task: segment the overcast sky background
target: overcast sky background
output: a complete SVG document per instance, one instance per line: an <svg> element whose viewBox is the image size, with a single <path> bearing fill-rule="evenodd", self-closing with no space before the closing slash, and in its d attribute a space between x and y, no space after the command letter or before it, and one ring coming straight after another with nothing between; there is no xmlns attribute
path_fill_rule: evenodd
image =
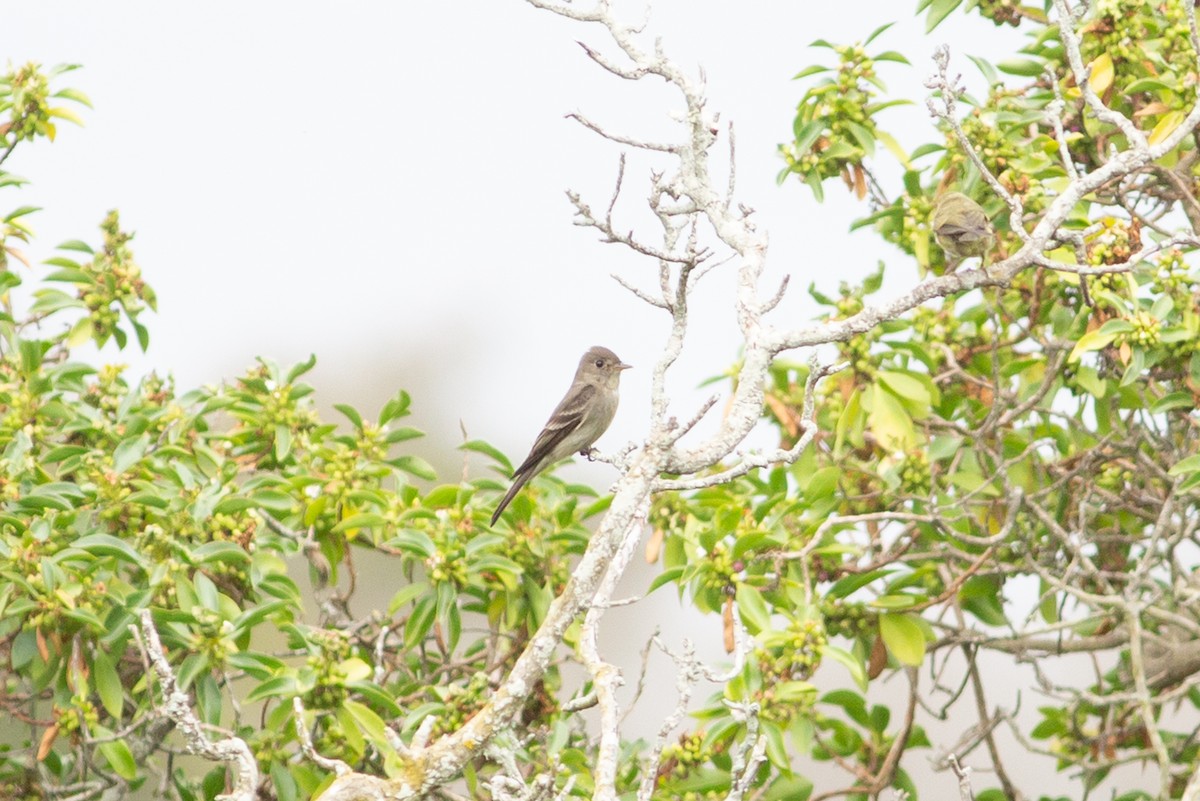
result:
<svg viewBox="0 0 1200 801"><path fill-rule="evenodd" d="M96 226L109 208L119 208L146 279L159 293L160 315L146 317L153 338L149 353L105 351L137 372L172 371L180 388L236 377L260 354L286 364L318 354L315 382L322 405L350 401L371 414L400 387L413 392L414 423L430 436L419 448L444 471L456 470L459 424L519 457L565 389L581 352L594 343L608 346L637 368L624 376L623 408L605 442L611 446L641 435L651 368L666 334L667 316L637 300L608 276L614 271L646 287L657 281L654 264L575 226L563 191L572 187L601 210L610 196L620 150L563 116L577 109L623 133L677 139L669 114L680 102L656 79L633 84L603 72L586 58L575 40L606 46L599 31L510 0L405 4L228 3L182 6L149 2L98 4L49 1L9 6L0 30L0 51L10 62L79 63L85 68L59 79L89 94L96 110L80 109L86 128L63 123L58 142L21 146L5 166L33 183L9 200L46 207L30 220L39 236L28 252L40 262L67 238L99 239ZM959 70L980 85L966 52L997 56L1014 35L977 20L950 20L927 39L909 4L888 0L804 3L673 0L656 4L647 30L662 36L667 53L692 72L704 66L712 107L737 126L739 195L772 236L765 293L786 273L794 282L778 318L805 322L817 312L804 290L811 281L833 291L839 279L858 280L884 257L900 283L912 281L916 268L868 232L848 233L849 222L866 208L832 181L823 206L797 181L776 187L777 144L787 139L804 84L790 80L804 66L834 54L806 47L818 36L839 43L860 40L885 21L899 22L872 47L907 52L915 66L880 65L895 92L923 99L933 46L953 41ZM706 279L693 306L692 340L672 379L682 415L692 411L697 383L722 371L738 356L729 268ZM907 144L936 138L923 105L887 112L881 119ZM631 226L644 220L648 161L631 157L621 218ZM619 2L616 7L636 21L643 5Z"/></svg>
<svg viewBox="0 0 1200 801"><path fill-rule="evenodd" d="M57 142L21 146L5 166L33 185L3 194L5 208L27 203L46 207L29 220L39 236L26 252L39 263L64 239L100 240L96 227L108 209L119 208L145 278L158 292L160 314L145 316L153 340L148 354L105 348L105 359L129 363L133 376L153 369L174 374L180 389L236 378L261 355L285 364L319 356L312 380L322 409L347 401L371 415L401 387L413 394L413 424L429 435L415 446L449 481L458 478L460 426L520 459L567 386L580 354L592 344L607 345L636 368L623 376L622 410L600 445L610 450L644 432L650 375L669 321L613 282L610 272L652 288L656 266L571 224L568 187L602 210L610 197L620 149L563 117L576 109L624 134L677 139L667 113L681 104L658 80L632 84L605 73L585 57L576 40L610 51L601 32L509 0L411 3L217 2L185 5L154 2L93 3L40 0L5 7L0 52L9 62L80 63L85 68L59 80L90 95L96 110L80 109L86 128L62 124ZM934 46L951 42L955 68L977 89L982 82L965 55L1008 56L1020 36L977 19L953 18L927 38L912 0L847 0L836 3L696 0L660 0L647 25L678 64L707 74L710 105L737 126L739 200L752 208L772 241L764 293L791 273L791 290L776 318L798 324L817 313L804 290L812 280L828 291L889 261L888 296L916 280L916 266L868 232L848 233L848 225L867 209L832 181L822 206L796 180L776 187L777 145L787 139L804 84L790 78L815 60L833 64L832 52L807 48L817 37L848 44L888 21L899 23L871 47L903 51L915 66L881 65L881 73L895 94L919 99L917 106L885 112L880 121L907 146L938 139L923 105ZM739 355L729 267L708 276L693 301L692 335L671 379L678 415L688 416L702 397L698 383L725 370ZM616 637L638 649L676 600L664 590L631 610L614 610ZM649 160L630 158L622 217L632 226L642 220ZM719 622L708 619L693 626L701 652L719 659ZM613 478L609 467L582 464L568 469L602 491ZM645 567L626 582L631 594L644 587L654 569ZM654 710L632 724L649 737L661 714ZM642 3L616 1L618 13L639 20ZM894 190L898 174L883 157L880 170ZM950 775L930 779L953 794Z"/></svg>

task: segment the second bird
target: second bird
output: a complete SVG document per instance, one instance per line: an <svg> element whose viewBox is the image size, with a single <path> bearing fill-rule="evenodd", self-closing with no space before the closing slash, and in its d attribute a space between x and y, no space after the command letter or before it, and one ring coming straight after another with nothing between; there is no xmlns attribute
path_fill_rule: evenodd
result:
<svg viewBox="0 0 1200 801"><path fill-rule="evenodd" d="M951 272L966 258L978 256L984 261L992 243L993 227L981 206L970 198L960 192L947 192L938 199L931 221L936 240L948 257L946 271Z"/></svg>
<svg viewBox="0 0 1200 801"><path fill-rule="evenodd" d="M493 513L491 522L494 526L503 511L523 486L532 478L549 466L575 453L586 453L610 425L618 405L618 387L621 372L632 366L624 363L609 349L597 346L589 349L581 359L571 386L536 439L527 457L514 473L512 485Z"/></svg>

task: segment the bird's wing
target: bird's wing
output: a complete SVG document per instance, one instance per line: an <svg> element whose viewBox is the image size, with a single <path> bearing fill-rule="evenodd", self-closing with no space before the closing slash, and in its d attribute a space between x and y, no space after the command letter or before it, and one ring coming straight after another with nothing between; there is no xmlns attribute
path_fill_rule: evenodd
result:
<svg viewBox="0 0 1200 801"><path fill-rule="evenodd" d="M559 444L578 428L583 420L589 401L598 390L594 385L584 385L566 396L551 415L544 428L534 443L528 456L515 472L514 477L532 468L553 452Z"/></svg>
<svg viewBox="0 0 1200 801"><path fill-rule="evenodd" d="M963 225L945 224L937 230L941 235L954 238L963 237L979 238L988 235L991 230L990 222L984 216L977 219L972 219Z"/></svg>

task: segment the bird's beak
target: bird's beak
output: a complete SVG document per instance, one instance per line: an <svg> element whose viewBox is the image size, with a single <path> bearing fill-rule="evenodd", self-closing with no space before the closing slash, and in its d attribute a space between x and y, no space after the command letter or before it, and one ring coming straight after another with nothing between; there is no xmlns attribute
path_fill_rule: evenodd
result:
<svg viewBox="0 0 1200 801"><path fill-rule="evenodd" d="M617 363L616 368L621 371L632 368L632 365L623 363Z"/></svg>

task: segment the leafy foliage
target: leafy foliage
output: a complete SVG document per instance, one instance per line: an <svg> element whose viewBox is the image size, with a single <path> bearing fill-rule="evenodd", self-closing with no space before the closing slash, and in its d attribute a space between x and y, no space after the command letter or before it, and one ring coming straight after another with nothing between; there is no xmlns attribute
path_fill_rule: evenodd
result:
<svg viewBox="0 0 1200 801"><path fill-rule="evenodd" d="M199 720L248 739L278 799L308 798L328 777L316 767L299 761L291 698L303 699L318 750L367 771L397 772L396 736L408 737L428 715L438 718L435 733L456 728L489 694L489 678L509 666L567 576L567 559L586 544L587 489L546 478L533 491L553 502L545 509L524 497L513 504L513 527L491 532L470 502L478 489L496 489L495 480L421 490L414 481L436 479L428 463L396 450L421 432L399 424L409 412L410 397L401 391L371 419L342 404L343 427L319 419L304 377L316 359L285 369L264 359L230 385L177 392L171 380L151 375L131 384L120 365L92 366L72 353L85 343L149 344L141 315L156 302L134 259L129 240L114 211L103 219L100 242L67 241L41 274L24 309L8 302L0 326L0 627L5 709L29 725L29 742L0 756L0 796L22 800L98 778L93 795L112 782L144 783L148 757L166 746L155 694L131 631L140 611L149 608L183 688L194 696ZM47 107L49 78L28 65L5 78L13 121L5 127L8 145L53 133L53 118L69 115ZM398 588L386 614L351 622L347 603L354 588L356 550L394 562ZM177 798L211 798L224 787L223 768L201 778L177 767L168 778ZM5 217L5 252L25 261L12 242L29 240L24 207ZM555 708L556 676L529 701L531 717ZM581 733L563 724L556 735L561 745L583 744ZM464 618L484 625L488 635L464 636ZM6 290L23 284L15 270L0 272ZM304 604L314 591L323 601L315 620ZM308 580L297 580L294 565L301 556L309 563ZM484 442L465 446L508 464ZM84 99L67 89L57 96Z"/></svg>
<svg viewBox="0 0 1200 801"><path fill-rule="evenodd" d="M760 799L804 799L817 792L873 797L891 786L926 796L907 771L932 744L918 709L991 709L996 700L979 664L985 651L1035 662L1069 651L1095 655L1094 668L1071 683L1037 674L1046 697L1035 724L1014 723L1028 748L1094 789L1126 763L1165 762L1164 796L1178 797L1199 756L1194 723L1200 655L1180 656L1199 628L1194 611L1200 447L1193 414L1200 391L1200 289L1189 242L1125 263L1178 224L1199 222L1195 141L1128 180L1081 199L1071 214L1077 237L1047 254L1054 264L1017 276L1011 284L947 298L837 343L846 368L805 398L809 367L777 360L762 415L786 448L805 436L804 402L813 400L817 440L796 462L691 493L655 497L649 555L663 565L650 590L679 592L741 656L723 684L668 741L622 743L618 790L698 801L733 792L745 746L761 734L766 761L751 778ZM337 423L319 417L304 377L316 360L284 368L264 359L227 385L178 391L168 377L126 378L123 368L79 358L83 346L148 347L147 313L156 307L115 211L104 217L98 239L64 243L28 287L18 272L34 208L18 207L3 218L0 241L0 670L3 708L28 729L0 754L0 797L28 800L72 793L80 799L161 781L175 799L214 799L226 789L226 771L155 758L177 746L132 629L148 609L200 722L249 742L260 768L262 798L315 798L334 776L300 751L297 723L311 733L317 752L371 776L405 777L413 741L456 732L488 702L549 612L607 500L550 476L536 479L492 528L487 509L500 483L487 477L445 485L404 444L421 433L402 424L411 400L401 391L372 416L343 403ZM950 129L907 154L874 120L893 100L875 72L878 62L909 63L904 54L870 49L888 26L853 47L817 42L838 64L810 68L780 180L796 175L820 199L831 177L871 204L854 224L898 247L888 272L917 279L946 267L928 229L936 193L954 184L977 197L997 225L996 259L1010 254L1075 171L1099 169L1127 133L1095 116L1070 77L1058 31L1041 8L1000 0L921 3L931 30L957 8L1030 31L1020 58L994 65L975 60L990 86L958 122L986 170L1021 201L1025 217L1011 218ZM1176 4L1102 0L1082 26L1091 89L1161 142L1197 101L1186 11ZM582 798L591 795L598 748L574 706L597 688L569 688L560 668L580 643L573 627L549 670L521 700L521 730L498 743L521 773ZM53 98L87 104L78 91L50 89L59 73L27 65L0 79L0 166L20 144L55 136L55 119L76 119ZM810 288L826 322L854 316L883 288L883 265L860 285ZM384 560L397 586L388 608L357 619L350 612L362 559ZM492 790L497 761L481 752L461 777L472 795ZM1027 754L1002 753L988 798L1005 797ZM905 673L910 691L886 703L867 699L873 682ZM845 788L814 788L810 759L848 770ZM871 170L889 152L904 168L901 185L887 189ZM486 442L462 446L507 471L512 464ZM960 676L925 689L918 675ZM22 181L0 171L0 188L16 189Z"/></svg>
<svg viewBox="0 0 1200 801"><path fill-rule="evenodd" d="M808 636L788 638L786 652L800 662L779 673L777 659L765 648L725 690L726 698L752 697L764 706L762 725L776 745L767 752L782 781L800 754L857 766L862 776L880 776L880 757L900 738L904 750L928 743L922 731L892 708L868 714L864 689L881 672L925 664L941 676L961 649L1050 658L1062 648L1100 655L1091 681L1041 684L1058 703L1042 707L1042 722L1024 733L1032 747L1095 788L1117 765L1154 758L1153 737L1177 779L1165 791L1177 797L1199 758L1192 724L1143 714L1173 697L1192 711L1200 706L1193 675L1199 668L1167 670L1183 626L1194 627L1195 530L1200 444L1193 418L1200 392L1200 291L1192 246L1169 247L1125 267L1146 241L1162 241L1177 222L1194 222L1196 148L1187 141L1137 179L1084 198L1072 212L1081 240L1049 254L1064 266L1098 268L1092 277L1046 269L1018 275L1010 286L947 298L838 344L848 369L824 383L815 399L818 440L791 468L656 503L655 522L663 537L664 580L676 584L703 610L736 614L764 646L802 625ZM840 47L817 41L842 57L836 72L804 93L781 179L794 173L821 198L821 181L837 175L873 208L852 227L874 230L901 249L921 274L945 266L928 229L936 192L954 185L971 187L998 224L1000 259L1020 246L1003 201L990 193L952 131L906 155L877 127L874 67L861 45ZM1021 200L1029 228L1070 177L1062 152L1079 172L1097 169L1125 142L1123 131L1096 118L1073 83L1056 30L1039 10L1008 3L971 3L983 17L1032 27L1022 60L993 65L974 59L991 86L959 122L986 169ZM1195 103L1195 59L1183 5L1100 1L1081 28L1092 88L1157 142L1178 126ZM807 367L779 362L764 410L786 448L800 437ZM861 286L842 285L836 296L810 289L829 321L857 314L882 285L882 267ZM820 696L806 679L829 656L848 669L848 687ZM905 167L902 185L889 193L870 171L878 141ZM931 29L960 3L928 3ZM1130 692L1136 670L1148 685L1147 708ZM1000 759L1019 786L1021 755L1005 753ZM723 725L706 721L698 730L714 741L726 735ZM934 704L968 703L933 691ZM1007 84L1002 73L1031 79Z"/></svg>

